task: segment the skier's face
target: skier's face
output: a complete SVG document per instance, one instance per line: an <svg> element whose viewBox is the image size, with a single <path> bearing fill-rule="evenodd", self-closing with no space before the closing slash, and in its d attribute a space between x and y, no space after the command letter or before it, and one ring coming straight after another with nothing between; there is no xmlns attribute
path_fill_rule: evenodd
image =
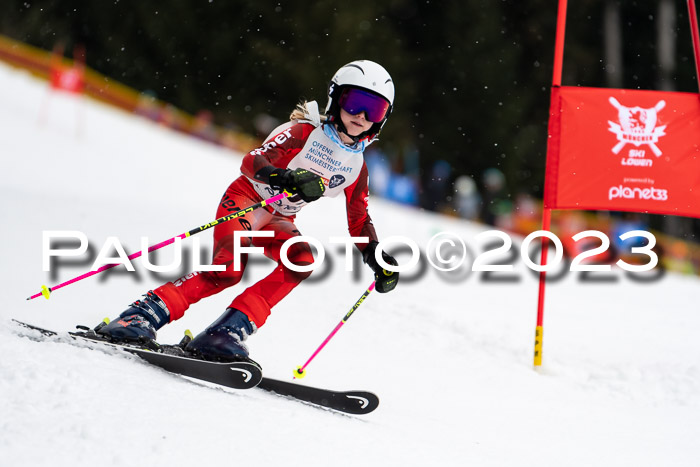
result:
<svg viewBox="0 0 700 467"><path fill-rule="evenodd" d="M360 112L354 115L351 114L341 108L340 113L341 120L347 131L350 136L357 136L371 128L373 124L372 122L367 120L366 117L365 112Z"/></svg>

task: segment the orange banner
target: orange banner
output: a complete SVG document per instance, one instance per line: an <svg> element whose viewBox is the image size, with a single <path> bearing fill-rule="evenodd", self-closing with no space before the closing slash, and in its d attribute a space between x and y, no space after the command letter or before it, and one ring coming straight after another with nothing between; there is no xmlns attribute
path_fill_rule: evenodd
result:
<svg viewBox="0 0 700 467"><path fill-rule="evenodd" d="M551 100L545 188L545 208L564 209L630 211L696 217L700 217L700 94L686 93L575 87L553 87Z"/></svg>

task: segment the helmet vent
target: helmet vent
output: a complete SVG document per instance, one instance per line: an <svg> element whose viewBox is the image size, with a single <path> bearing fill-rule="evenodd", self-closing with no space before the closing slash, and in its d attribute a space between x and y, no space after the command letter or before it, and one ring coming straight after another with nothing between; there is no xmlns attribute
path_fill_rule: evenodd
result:
<svg viewBox="0 0 700 467"><path fill-rule="evenodd" d="M362 72L363 75L365 75L365 73L363 69L359 66L354 64L348 64L347 67L354 67L358 69Z"/></svg>

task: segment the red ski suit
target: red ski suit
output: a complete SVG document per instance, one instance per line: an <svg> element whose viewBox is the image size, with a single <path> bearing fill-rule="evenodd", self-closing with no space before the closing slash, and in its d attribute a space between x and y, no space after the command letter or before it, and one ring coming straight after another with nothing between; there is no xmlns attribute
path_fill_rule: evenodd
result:
<svg viewBox="0 0 700 467"><path fill-rule="evenodd" d="M245 290L233 300L230 306L244 312L257 327L262 326L275 305L311 273L291 271L280 262L280 250L285 241L292 237L301 235L294 223L295 215L284 215L279 212L284 206L257 209L239 218L217 225L214 229L213 265L226 265L226 271L209 271L195 272L155 289L155 293L164 301L170 313L170 322L180 318L190 305L236 284L241 280L248 254L241 254L241 267L237 272L233 266L234 231L273 231L274 237L241 237L241 246L264 247L264 254L278 263L276 268L266 277ZM221 217L261 201L265 197L271 196L274 192L262 177L255 178L261 169L286 168L295 159L295 166L302 156L309 165L309 160L321 163L319 158L313 158L312 146L325 148L328 153L342 156L343 148L324 141L325 146L315 140L307 141L316 127L309 123L290 123L275 131L260 148L253 150L244 157L241 169L243 175L233 181L222 198L216 213L217 218ZM352 237L368 237L370 241L377 239L367 208L368 192L368 172L361 153L355 152L355 164L356 180L341 190L345 193L348 228ZM345 176L353 172L353 168L342 166L338 160L325 157L326 174L322 165L319 169L310 168L322 177L327 187L337 185L339 180L345 181L344 175L328 175L327 170L344 170ZM313 264L313 256L308 244L301 242L293 245L287 252L288 259L297 266ZM361 250L367 244L358 244ZM325 133L336 131L326 128ZM301 209L293 206L285 209ZM298 201L297 206L306 204Z"/></svg>

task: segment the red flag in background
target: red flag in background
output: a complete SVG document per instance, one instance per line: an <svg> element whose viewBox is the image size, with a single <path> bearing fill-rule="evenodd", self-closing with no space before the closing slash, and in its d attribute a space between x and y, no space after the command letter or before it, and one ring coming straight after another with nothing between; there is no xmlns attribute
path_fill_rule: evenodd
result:
<svg viewBox="0 0 700 467"><path fill-rule="evenodd" d="M78 46L74 49L72 66L67 66L63 64L63 45L58 45L54 50L51 57L50 68L50 84L52 89L66 91L70 93L82 93L84 86L85 65L84 62L84 49Z"/></svg>
<svg viewBox="0 0 700 467"><path fill-rule="evenodd" d="M632 211L695 217L700 217L700 95L689 93L575 87L553 87L551 100L545 198L545 207L551 209L578 209Z"/></svg>

